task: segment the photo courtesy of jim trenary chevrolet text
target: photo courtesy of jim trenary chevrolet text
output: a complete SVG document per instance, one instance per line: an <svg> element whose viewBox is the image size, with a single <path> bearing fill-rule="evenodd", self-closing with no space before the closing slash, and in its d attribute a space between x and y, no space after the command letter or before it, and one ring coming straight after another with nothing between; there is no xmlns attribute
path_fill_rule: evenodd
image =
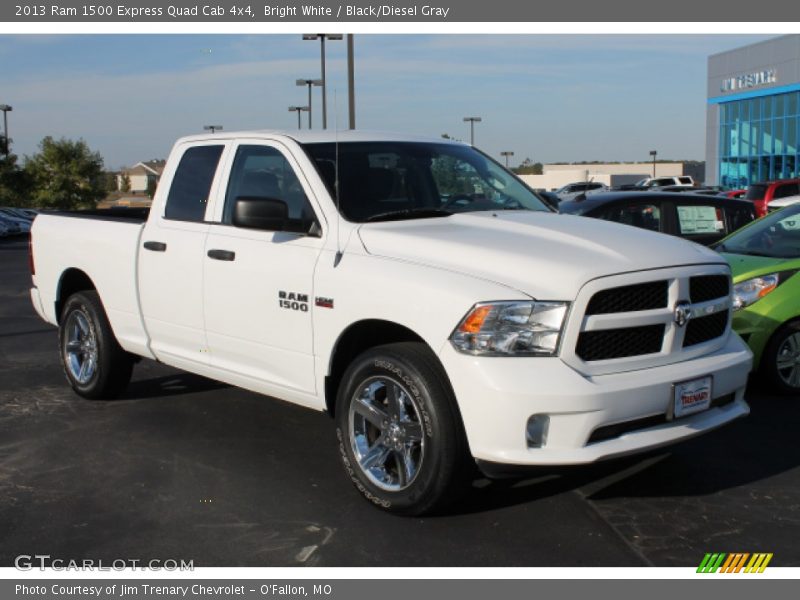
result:
<svg viewBox="0 0 800 600"><path fill-rule="evenodd" d="M654 6L628 0L551 3L444 1L192 2L54 0L0 7L0 598L302 598L560 596L780 595L800 574L800 232L800 7L772 0L715 4L674 0Z"/></svg>

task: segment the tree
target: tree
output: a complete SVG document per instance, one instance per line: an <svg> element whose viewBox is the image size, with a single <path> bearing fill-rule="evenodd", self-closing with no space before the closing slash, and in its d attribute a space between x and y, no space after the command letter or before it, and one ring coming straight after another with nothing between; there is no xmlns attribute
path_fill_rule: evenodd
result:
<svg viewBox="0 0 800 600"><path fill-rule="evenodd" d="M123 172L121 176L121 180L120 191L127 193L131 191L131 182L130 177L127 172Z"/></svg>
<svg viewBox="0 0 800 600"><path fill-rule="evenodd" d="M106 193L112 193L118 191L117 177L116 173L108 171L104 173L104 189Z"/></svg>
<svg viewBox="0 0 800 600"><path fill-rule="evenodd" d="M154 196L157 186L157 182L155 178L149 177L147 182L147 186L146 193L151 200Z"/></svg>
<svg viewBox="0 0 800 600"><path fill-rule="evenodd" d="M17 156L13 154L0 158L0 206L9 206L22 207L33 206L30 200L29 193L29 184L25 172L17 165Z"/></svg>
<svg viewBox="0 0 800 600"><path fill-rule="evenodd" d="M39 145L40 151L31 157L26 158L25 170L32 184L32 201L35 206L60 209L94 208L99 200L105 196L105 185L102 158L99 153L91 151L84 140L73 141L63 138L56 140L47 135Z"/></svg>
<svg viewBox="0 0 800 600"><path fill-rule="evenodd" d="M526 158L517 168L513 169L514 172L518 174L539 175L543 174L543 167L542 163L538 162L533 162L530 158Z"/></svg>

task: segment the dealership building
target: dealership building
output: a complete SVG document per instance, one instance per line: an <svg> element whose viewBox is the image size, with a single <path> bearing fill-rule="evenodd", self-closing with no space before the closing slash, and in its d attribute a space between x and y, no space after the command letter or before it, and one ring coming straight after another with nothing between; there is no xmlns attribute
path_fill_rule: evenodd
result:
<svg viewBox="0 0 800 600"><path fill-rule="evenodd" d="M708 60L706 166L706 183L730 188L742 188L754 182L800 177L800 156L797 151L800 123L800 35L787 35L711 56Z"/></svg>

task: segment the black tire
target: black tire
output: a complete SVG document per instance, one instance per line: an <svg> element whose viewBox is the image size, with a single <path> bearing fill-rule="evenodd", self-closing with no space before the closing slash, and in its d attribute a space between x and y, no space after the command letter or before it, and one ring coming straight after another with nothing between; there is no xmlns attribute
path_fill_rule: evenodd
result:
<svg viewBox="0 0 800 600"><path fill-rule="evenodd" d="M121 348L114 335L99 297L95 291L81 291L70 296L64 304L61 315L59 330L59 343L62 366L66 377L73 390L82 397L90 399L111 399L117 397L127 386L131 377L134 360L133 356Z"/></svg>
<svg viewBox="0 0 800 600"><path fill-rule="evenodd" d="M796 320L784 324L775 332L765 348L761 361L760 370L763 376L772 388L781 394L799 396L800 392L800 364L796 361L800 361L800 320ZM779 368L779 361L784 365L794 362L794 368L789 367Z"/></svg>
<svg viewBox="0 0 800 600"><path fill-rule="evenodd" d="M404 342L375 347L358 356L345 372L338 390L336 408L336 422L340 453L346 473L360 493L376 506L393 513L409 515L427 514L441 510L454 499L465 482L468 471L468 452L463 427L449 383L437 358L424 344Z"/></svg>

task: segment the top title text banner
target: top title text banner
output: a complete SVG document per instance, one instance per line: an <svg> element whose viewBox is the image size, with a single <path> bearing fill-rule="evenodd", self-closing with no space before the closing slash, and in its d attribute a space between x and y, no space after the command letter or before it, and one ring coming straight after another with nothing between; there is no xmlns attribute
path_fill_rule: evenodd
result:
<svg viewBox="0 0 800 600"><path fill-rule="evenodd" d="M604 2L593 2L589 0L565 0L561 2L522 2L516 0L447 0L428 4L401 0L385 3L363 0L351 0L345 3L335 0L269 2L225 1L204 3L180 0L168 4L153 0L127 0L121 3L93 4L78 0L58 0L44 3L24 2L1 3L0 8L0 21L15 22L301 22L603 22L773 22L800 22L800 3L788 3L783 0L760 0L757 10L752 10L752 3L741 0L729 0L721 12L719 3L690 0L672 0L668 3L646 3L639 0L608 0Z"/></svg>

